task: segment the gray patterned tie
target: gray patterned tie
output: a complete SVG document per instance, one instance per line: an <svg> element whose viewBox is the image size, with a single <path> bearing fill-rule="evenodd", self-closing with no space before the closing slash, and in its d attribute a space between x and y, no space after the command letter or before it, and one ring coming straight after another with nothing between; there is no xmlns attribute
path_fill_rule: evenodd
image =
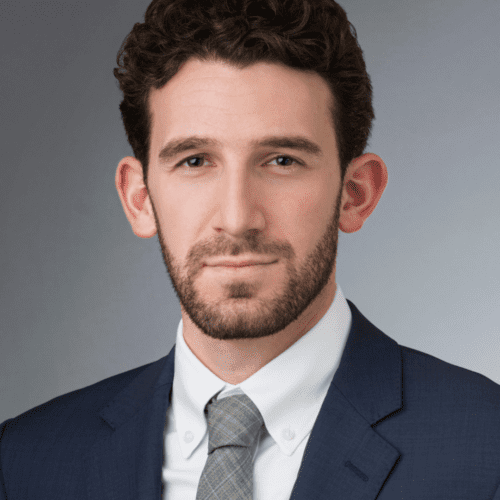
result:
<svg viewBox="0 0 500 500"><path fill-rule="evenodd" d="M263 424L263 419L259 411L249 397L243 394L223 398L208 404L206 410L208 422L209 440L207 460L198 485L196 500L251 500L253 492L253 479L252 446Z"/></svg>

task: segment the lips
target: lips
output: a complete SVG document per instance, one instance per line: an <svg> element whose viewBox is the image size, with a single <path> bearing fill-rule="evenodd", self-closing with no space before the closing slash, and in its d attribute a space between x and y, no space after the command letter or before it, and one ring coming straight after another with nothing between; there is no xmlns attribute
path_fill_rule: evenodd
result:
<svg viewBox="0 0 500 500"><path fill-rule="evenodd" d="M259 265L267 265L276 262L276 260L268 261L256 260L250 259L252 260L246 260L236 261L226 260L222 260L217 262L209 263L205 263L204 266L217 267L245 267Z"/></svg>
<svg viewBox="0 0 500 500"><path fill-rule="evenodd" d="M243 267L259 265L266 265L270 263L249 262L240 262L242 263L232 264L234 263L220 264L216 265L216 267L224 266L225 267Z"/></svg>

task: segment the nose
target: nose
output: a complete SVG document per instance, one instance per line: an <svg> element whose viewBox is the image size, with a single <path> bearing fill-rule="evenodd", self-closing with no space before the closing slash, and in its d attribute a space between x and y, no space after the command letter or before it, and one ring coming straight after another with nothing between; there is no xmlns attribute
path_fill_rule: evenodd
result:
<svg viewBox="0 0 500 500"><path fill-rule="evenodd" d="M242 238L247 232L263 231L266 223L265 216L266 192L263 179L242 168L228 172L227 168L221 177L220 185L216 191L218 210L218 214L214 222L214 227L218 232L223 231L236 238Z"/></svg>

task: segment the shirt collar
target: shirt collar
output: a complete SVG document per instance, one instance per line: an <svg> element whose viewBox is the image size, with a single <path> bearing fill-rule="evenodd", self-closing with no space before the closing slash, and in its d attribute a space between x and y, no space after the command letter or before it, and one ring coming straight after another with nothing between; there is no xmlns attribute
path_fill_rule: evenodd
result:
<svg viewBox="0 0 500 500"><path fill-rule="evenodd" d="M204 409L210 398L243 393L250 397L261 413L267 430L284 454L290 456L311 431L339 363L349 332L352 318L350 309L338 283L335 298L326 313L314 327L282 353L240 384L234 385L224 382L201 363L185 343L182 332L183 325L181 319L177 330L172 401L172 413L182 455L187 459L201 442L207 431Z"/></svg>

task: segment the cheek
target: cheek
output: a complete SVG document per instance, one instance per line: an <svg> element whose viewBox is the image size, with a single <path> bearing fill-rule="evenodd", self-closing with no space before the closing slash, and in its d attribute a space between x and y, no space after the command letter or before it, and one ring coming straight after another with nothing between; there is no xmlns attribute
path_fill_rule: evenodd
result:
<svg viewBox="0 0 500 500"><path fill-rule="evenodd" d="M190 200L170 190L164 189L159 189L160 196L155 195L155 208L164 242L167 246L170 253L176 258L184 259L189 249L189 242L190 234L195 223L192 219L193 214L196 210Z"/></svg>
<svg viewBox="0 0 500 500"><path fill-rule="evenodd" d="M279 218L284 229L284 238L295 246L294 241L300 246L312 244L322 235L327 224L332 214L331 204L326 201L328 193L319 191L316 187L291 194L276 204L280 213Z"/></svg>

